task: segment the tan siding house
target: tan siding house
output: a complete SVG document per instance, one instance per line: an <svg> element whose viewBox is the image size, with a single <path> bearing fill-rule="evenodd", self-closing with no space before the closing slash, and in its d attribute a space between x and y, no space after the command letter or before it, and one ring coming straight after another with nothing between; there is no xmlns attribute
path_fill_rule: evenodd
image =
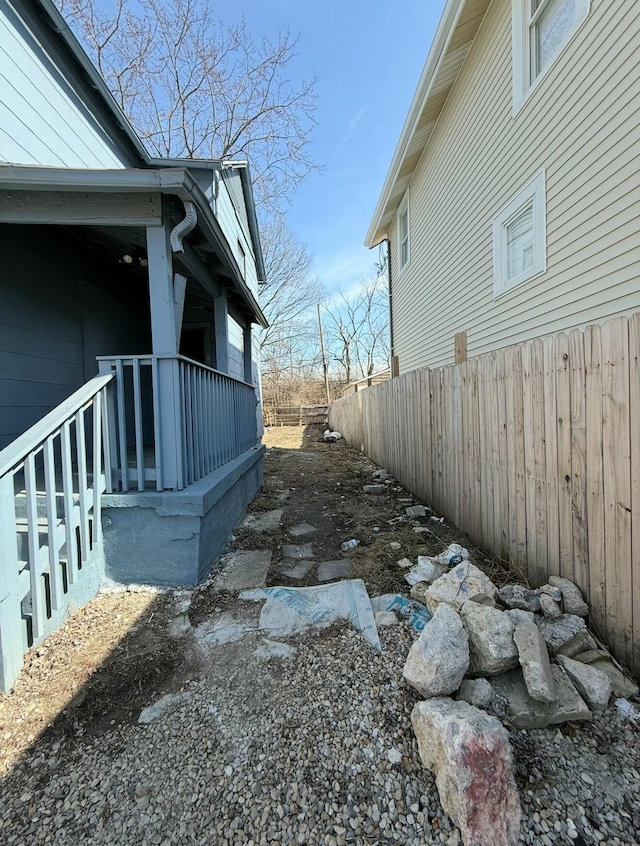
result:
<svg viewBox="0 0 640 846"><path fill-rule="evenodd" d="M371 247L388 237L391 250L393 342L401 371L454 363L454 334L466 331L469 357L549 333L640 310L640 4L631 0L575 0L560 5L574 17L562 20L554 3L538 4L549 19L528 20L529 0L448 0L365 243Z"/></svg>

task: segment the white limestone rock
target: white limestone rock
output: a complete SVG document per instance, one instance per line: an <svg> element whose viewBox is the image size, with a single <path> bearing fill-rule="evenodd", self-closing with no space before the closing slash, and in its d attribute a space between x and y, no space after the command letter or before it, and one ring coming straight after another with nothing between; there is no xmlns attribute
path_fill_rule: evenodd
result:
<svg viewBox="0 0 640 846"><path fill-rule="evenodd" d="M589 611L588 605L585 603L581 592L577 585L570 580L559 576L551 576L548 581L550 585L561 590L563 607L565 613L581 616L586 616Z"/></svg>
<svg viewBox="0 0 640 846"><path fill-rule="evenodd" d="M553 703L556 697L554 681L546 645L539 628L535 623L531 622L517 625L514 632L514 638L516 645L525 683L530 696L535 700L546 703Z"/></svg>
<svg viewBox="0 0 640 846"><path fill-rule="evenodd" d="M494 699L494 692L490 682L483 678L476 679L464 679L459 689L457 699L464 701L476 707L486 709L490 707Z"/></svg>
<svg viewBox="0 0 640 846"><path fill-rule="evenodd" d="M576 615L565 614L557 618L537 618L536 623L539 627L543 635L549 651L552 656L556 654L560 647L567 643L579 632L587 628L583 619Z"/></svg>
<svg viewBox="0 0 640 846"><path fill-rule="evenodd" d="M578 721L591 719L592 715L590 710L563 669L557 665L551 666L556 693L556 701L554 705L554 711L550 723L555 724L567 721Z"/></svg>
<svg viewBox="0 0 640 846"><path fill-rule="evenodd" d="M518 653L514 639L514 625L512 619L503 612L495 608L469 601L462 606L461 613L462 619L469 638L470 659L469 672L474 675L497 675L518 665Z"/></svg>
<svg viewBox="0 0 640 846"><path fill-rule="evenodd" d="M607 675L597 668L574 660L563 655L558 655L557 660L566 672L578 691L592 710L604 710L608 705L612 690L611 684Z"/></svg>
<svg viewBox="0 0 640 846"><path fill-rule="evenodd" d="M562 616L562 609L559 603L549 595L545 593L541 593L539 597L540 607L545 618L558 618Z"/></svg>
<svg viewBox="0 0 640 846"><path fill-rule="evenodd" d="M515 727L524 729L541 728L551 724L557 724L568 721L587 720L591 718L591 712L563 669L557 665L552 665L551 670L556 696L555 703L544 703L533 699L528 691L520 668L508 672L492 678L491 683L498 701L505 702L505 718Z"/></svg>
<svg viewBox="0 0 640 846"><path fill-rule="evenodd" d="M496 589L490 579L478 568L468 561L464 561L433 582L426 595L425 601L430 612L434 613L439 604L446 603L459 611L464 603L470 600L480 604L495 606Z"/></svg>
<svg viewBox="0 0 640 846"><path fill-rule="evenodd" d="M517 609L537 613L540 609L539 597L537 593L522 585L515 584L506 585L498 590L498 598L510 609Z"/></svg>
<svg viewBox="0 0 640 846"><path fill-rule="evenodd" d="M445 603L437 607L436 611L410 649L403 671L403 675L407 682L426 697L445 696L457 690L469 666L469 647L467 634L458 613Z"/></svg>
<svg viewBox="0 0 640 846"><path fill-rule="evenodd" d="M515 626L521 623L535 623L535 616L533 612L520 609L507 609L504 613L511 618Z"/></svg>
<svg viewBox="0 0 640 846"><path fill-rule="evenodd" d="M463 701L455 702L447 698L438 698L416 704L411 715L420 756L425 766L434 773L442 807L459 829L465 846L516 846L519 840L521 808L515 780L513 759L507 732L497 719Z"/></svg>

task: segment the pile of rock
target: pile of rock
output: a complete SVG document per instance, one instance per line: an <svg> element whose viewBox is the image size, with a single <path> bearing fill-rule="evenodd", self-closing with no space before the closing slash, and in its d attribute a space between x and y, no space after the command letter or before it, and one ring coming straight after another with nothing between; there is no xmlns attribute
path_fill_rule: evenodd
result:
<svg viewBox="0 0 640 846"><path fill-rule="evenodd" d="M465 844L515 844L518 839L520 813L507 734L500 720L511 726L526 729L591 718L592 712L606 709L612 693L626 698L639 692L589 634L584 619L589 610L578 587L568 579L551 577L548 584L534 591L518 584L499 588L466 558L444 573L441 563L422 558L406 578L412 584L411 596L425 604L432 616L410 651L403 670L404 677L427 701L416 704L412 718L423 763L435 772L443 807L460 829Z"/></svg>

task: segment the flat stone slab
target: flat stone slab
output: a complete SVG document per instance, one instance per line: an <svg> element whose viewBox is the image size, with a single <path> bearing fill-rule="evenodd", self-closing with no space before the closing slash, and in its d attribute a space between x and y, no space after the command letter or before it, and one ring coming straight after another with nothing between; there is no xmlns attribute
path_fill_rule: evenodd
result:
<svg viewBox="0 0 640 846"><path fill-rule="evenodd" d="M321 562L318 566L318 581L328 581L339 578L350 578L352 571L352 565L350 559L341 559L337 560Z"/></svg>
<svg viewBox="0 0 640 846"><path fill-rule="evenodd" d="M283 512L283 509L277 509L267 512L261 512L248 514L241 527L259 533L272 533L278 530L280 526Z"/></svg>
<svg viewBox="0 0 640 846"><path fill-rule="evenodd" d="M262 587L266 586L267 573L271 564L272 552L268 550L244 550L232 553L222 559L222 570L215 577L213 581L213 587L229 590L242 590L254 587Z"/></svg>
<svg viewBox="0 0 640 846"><path fill-rule="evenodd" d="M301 537L305 535L311 534L316 532L317 528L310 524L305 522L292 526L288 531L289 535L293 537Z"/></svg>
<svg viewBox="0 0 640 846"><path fill-rule="evenodd" d="M268 660L275 658L287 659L293 657L297 651L295 647L281 642L263 638L262 643L254 650L253 655L258 658L264 660Z"/></svg>
<svg viewBox="0 0 640 846"><path fill-rule="evenodd" d="M299 559L311 559L314 557L311 543L297 545L293 544L284 544L282 548L282 553L284 558Z"/></svg>
<svg viewBox="0 0 640 846"><path fill-rule="evenodd" d="M279 574L288 578L299 580L305 577L314 565L314 561L303 560L299 563L292 567L284 566L280 565L277 569Z"/></svg>
<svg viewBox="0 0 640 846"><path fill-rule="evenodd" d="M191 699L191 694L187 693L178 693L176 694L167 694L162 697L155 703L143 709L138 718L138 724L148 724L152 722L163 714L169 709Z"/></svg>

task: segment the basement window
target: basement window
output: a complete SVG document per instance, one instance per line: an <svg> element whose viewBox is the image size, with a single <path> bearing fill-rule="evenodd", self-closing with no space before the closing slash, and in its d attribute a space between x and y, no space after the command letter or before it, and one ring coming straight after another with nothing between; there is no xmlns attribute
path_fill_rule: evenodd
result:
<svg viewBox="0 0 640 846"><path fill-rule="evenodd" d="M546 271L545 175L542 171L504 207L494 219L493 226L494 278L493 285L495 298L517 286Z"/></svg>

